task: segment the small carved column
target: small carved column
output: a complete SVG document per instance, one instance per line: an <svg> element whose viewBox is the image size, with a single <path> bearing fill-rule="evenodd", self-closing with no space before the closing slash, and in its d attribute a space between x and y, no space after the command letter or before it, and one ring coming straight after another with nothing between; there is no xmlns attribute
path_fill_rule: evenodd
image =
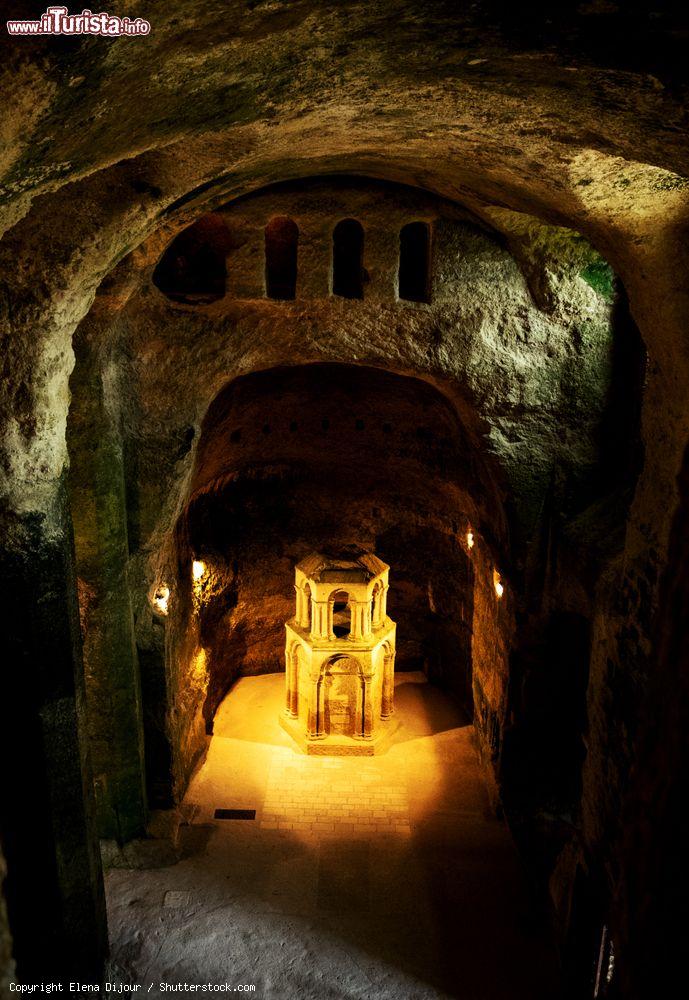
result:
<svg viewBox="0 0 689 1000"><path fill-rule="evenodd" d="M319 679L310 678L309 691L308 710L307 729L309 738L317 738L322 735L320 731L319 694Z"/></svg>
<svg viewBox="0 0 689 1000"><path fill-rule="evenodd" d="M311 629L311 635L315 638L324 639L329 637L331 633L330 610L328 601L317 601L313 600L312 605L313 615Z"/></svg>
<svg viewBox="0 0 689 1000"><path fill-rule="evenodd" d="M298 667L298 661L295 661L295 664L293 676L293 686L291 692L290 715L294 718L298 718L298 702L299 690Z"/></svg>
<svg viewBox="0 0 689 1000"><path fill-rule="evenodd" d="M286 666L286 711L289 716L293 718L298 718L298 687L299 683L298 670L298 650L294 647L288 654L288 660Z"/></svg>
<svg viewBox="0 0 689 1000"><path fill-rule="evenodd" d="M362 737L369 740L373 734L373 714L372 699L373 679L373 675L365 675L362 677L363 691L363 704Z"/></svg>
<svg viewBox="0 0 689 1000"><path fill-rule="evenodd" d="M380 587L378 587L372 596L372 623L373 629L377 629L381 623L382 591Z"/></svg>
<svg viewBox="0 0 689 1000"><path fill-rule="evenodd" d="M389 587L387 584L382 587L380 595L379 618L380 623L384 622L387 616L387 598Z"/></svg>
<svg viewBox="0 0 689 1000"><path fill-rule="evenodd" d="M295 584L296 600L296 621L298 626L304 629L308 629L310 624L310 604L311 598L304 588Z"/></svg>
<svg viewBox="0 0 689 1000"><path fill-rule="evenodd" d="M352 599L349 603L351 618L350 639L356 639L361 638L360 614L359 607L359 602L357 602Z"/></svg>
<svg viewBox="0 0 689 1000"><path fill-rule="evenodd" d="M362 602L356 601L350 601L351 613L351 637L355 639L367 638L371 634L370 611L370 602L366 601Z"/></svg>
<svg viewBox="0 0 689 1000"><path fill-rule="evenodd" d="M381 714L381 719L385 720L391 717L394 713L394 653L388 653L384 657Z"/></svg>
<svg viewBox="0 0 689 1000"><path fill-rule="evenodd" d="M369 638L372 634L372 611L371 602L367 600L361 603L361 615L362 637L365 638Z"/></svg>
<svg viewBox="0 0 689 1000"><path fill-rule="evenodd" d="M289 649L286 654L285 687L285 694L286 698L285 705L285 710L286 714L291 715L292 695L292 657Z"/></svg>

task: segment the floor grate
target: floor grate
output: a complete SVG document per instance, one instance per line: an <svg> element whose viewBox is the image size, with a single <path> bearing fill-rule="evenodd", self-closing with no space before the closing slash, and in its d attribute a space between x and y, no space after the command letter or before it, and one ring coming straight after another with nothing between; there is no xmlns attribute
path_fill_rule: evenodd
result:
<svg viewBox="0 0 689 1000"><path fill-rule="evenodd" d="M220 808L215 810L214 817L216 819L227 820L254 820L256 816L256 809L224 809Z"/></svg>

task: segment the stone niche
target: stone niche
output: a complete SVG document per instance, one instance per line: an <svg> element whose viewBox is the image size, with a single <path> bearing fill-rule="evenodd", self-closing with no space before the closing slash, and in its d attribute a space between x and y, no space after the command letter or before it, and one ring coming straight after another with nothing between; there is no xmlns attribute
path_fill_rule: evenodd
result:
<svg viewBox="0 0 689 1000"><path fill-rule="evenodd" d="M286 623L286 706L280 722L305 753L319 755L371 755L385 748L392 729L396 624L387 616L388 566L371 553L351 558L336 558L315 554L301 561L295 568L296 609L294 618Z"/></svg>

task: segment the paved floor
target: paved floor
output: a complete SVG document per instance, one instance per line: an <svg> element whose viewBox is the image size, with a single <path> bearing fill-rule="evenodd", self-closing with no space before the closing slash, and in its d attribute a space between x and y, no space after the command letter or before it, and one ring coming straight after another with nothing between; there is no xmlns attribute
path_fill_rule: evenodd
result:
<svg viewBox="0 0 689 1000"><path fill-rule="evenodd" d="M218 710L208 758L192 783L186 801L192 819L185 831L185 858L175 866L149 871L111 871L106 879L114 967L153 996L162 995L159 983L221 983L254 985L256 998L416 1000L449 997L465 1000L556 1000L555 956L532 917L515 850L506 829L490 813L472 740L472 728L464 724L453 704L416 673L396 678L396 740L385 755L372 758L312 758L297 752L276 721L283 701L284 674L241 679ZM213 820L215 808L255 808L256 820Z"/></svg>

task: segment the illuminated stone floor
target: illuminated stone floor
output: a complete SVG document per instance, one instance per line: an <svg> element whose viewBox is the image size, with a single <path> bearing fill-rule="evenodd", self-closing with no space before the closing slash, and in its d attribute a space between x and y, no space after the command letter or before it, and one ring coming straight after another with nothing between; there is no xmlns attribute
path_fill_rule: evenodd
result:
<svg viewBox="0 0 689 1000"><path fill-rule="evenodd" d="M255 997L325 1000L332 998L413 998L458 997L464 1000L543 1000L557 997L554 955L531 914L514 847L504 825L491 816L472 740L472 728L464 724L455 707L417 673L397 677L396 704L400 729L388 754L371 758L317 758L297 753L276 720L283 700L284 674L241 679L220 708L207 760L193 781L186 800L192 819L184 830L185 858L175 866L147 871L111 871L106 879L114 967L155 996L160 982L255 984ZM255 808L256 820L213 820L215 808Z"/></svg>

